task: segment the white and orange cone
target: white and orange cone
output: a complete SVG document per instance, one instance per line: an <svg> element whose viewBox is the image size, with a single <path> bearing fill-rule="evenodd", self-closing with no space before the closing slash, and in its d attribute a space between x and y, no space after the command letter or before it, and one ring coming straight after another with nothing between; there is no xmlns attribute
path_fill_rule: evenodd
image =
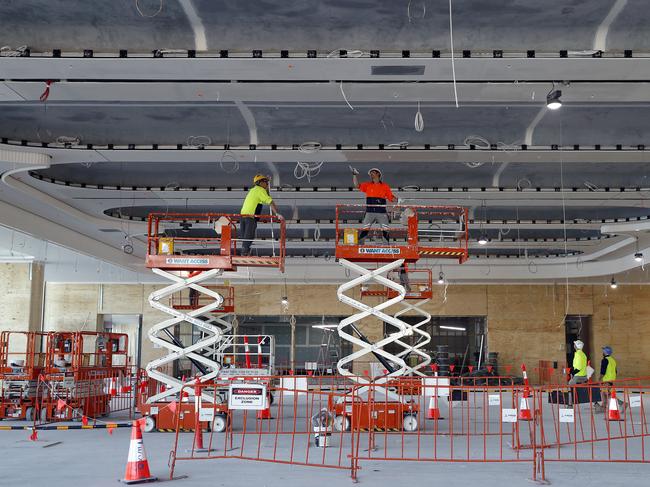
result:
<svg viewBox="0 0 650 487"><path fill-rule="evenodd" d="M618 402L616 396L616 391L612 387L611 394L609 399L609 403L607 421L620 421L622 420L619 408L618 407Z"/></svg>
<svg viewBox="0 0 650 487"><path fill-rule="evenodd" d="M126 484L133 484L156 481L158 479L152 476L150 472L142 437L142 433L138 421L134 421L132 426L131 437L125 476L122 482Z"/></svg>
<svg viewBox="0 0 650 487"><path fill-rule="evenodd" d="M109 391L110 396L115 397L117 394L117 389L116 380L117 379L113 378L111 380L110 393Z"/></svg>
<svg viewBox="0 0 650 487"><path fill-rule="evenodd" d="M433 395L430 399L429 404L427 411L426 419L435 420L440 419L440 411L438 407L437 401L437 397Z"/></svg>
<svg viewBox="0 0 650 487"><path fill-rule="evenodd" d="M267 420L273 419L271 415L270 404L270 400L268 396L265 399L265 408L261 410L257 410L256 417L258 419L265 420L269 419Z"/></svg>
<svg viewBox="0 0 650 487"><path fill-rule="evenodd" d="M528 397L522 396L520 400L520 407L518 413L518 419L524 421L528 421L532 420L532 414L528 402Z"/></svg>

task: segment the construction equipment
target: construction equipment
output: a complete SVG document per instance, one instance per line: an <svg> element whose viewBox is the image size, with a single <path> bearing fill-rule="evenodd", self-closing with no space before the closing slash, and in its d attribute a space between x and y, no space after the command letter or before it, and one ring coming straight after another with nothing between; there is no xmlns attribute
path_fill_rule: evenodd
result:
<svg viewBox="0 0 650 487"><path fill-rule="evenodd" d="M130 367L128 361L128 335L119 333L81 331L83 332L50 332L47 337L46 365L43 371L47 390L43 392L41 403L41 419L81 420L83 416L96 417L109 414L111 401L123 387L130 388ZM65 402L64 408L60 400Z"/></svg>
<svg viewBox="0 0 650 487"><path fill-rule="evenodd" d="M124 334L101 332L3 332L0 336L0 354L2 393L0 400L0 418L25 419L31 422L39 409L38 419L42 422L49 420L80 419L84 416L93 417L110 413L111 401L118 383L125 387L130 386L128 355L128 336Z"/></svg>
<svg viewBox="0 0 650 487"><path fill-rule="evenodd" d="M31 422L35 416L38 379L45 366L45 353L40 351L42 346L46 339L46 333L10 331L3 331L0 336L0 419L26 419Z"/></svg>
<svg viewBox="0 0 650 487"><path fill-rule="evenodd" d="M278 225L277 238L271 240L271 255L239 256L239 241L237 237L237 224L241 222L241 215L208 213L192 214L153 214L148 218L148 249L146 264L154 273L171 281L170 285L154 292L149 297L150 305L172 317L154 325L147 334L153 343L170 352L146 365L146 371L151 381L139 396L138 407L147 417L146 429L173 429L174 414L170 414L169 405L179 400L182 417L194 422L195 412L189 398L179 397L182 387L217 380L224 377L231 379L242 377L263 379L271 376L274 370L274 337L261 335L246 336L232 334L232 324L226 317L234 312L234 290L230 286L207 284L220 278L223 271L236 271L238 267L274 267L284 271L286 233L284 220L274 216L257 215L259 226L270 226L272 235L277 235L274 226ZM227 387L201 388L201 401L218 414L218 428L225 427ZM188 322L201 336L193 344L183 344L172 332L173 326ZM168 369L175 361L188 358L197 370L190 378L176 377ZM188 395L194 392L194 387L187 387Z"/></svg>
<svg viewBox="0 0 650 487"><path fill-rule="evenodd" d="M412 397L420 392L416 384L396 388L396 378L411 375L424 376L423 370L432 360L422 349L430 340L430 336L420 328L430 320L431 316L419 307L432 297L431 272L426 272L422 284L408 277L408 265L424 257L446 258L464 262L468 256L467 209L458 207L407 206L393 208L400 216L400 226L389 228L388 234L395 243L359 245L357 239L349 237L356 230L349 225L361 221L366 210L366 205L338 205L336 211L336 256L348 275L358 275L339 287L337 293L339 301L356 309L357 313L341 321L337 329L339 336L353 345L356 351L338 361L337 368L340 374L349 378L355 385L350 396L329 406L335 416L334 426L339 430L352 429L384 430L399 429L412 432L418 428L419 403ZM373 356L384 366L384 372L376 377L363 377L347 369L356 360L364 359ZM387 330L383 339L371 341L360 330L357 323L372 315L387 325ZM362 294L386 298L383 302L370 306L345 293L360 285ZM411 310L423 317L416 325L405 322L400 317ZM422 301L415 304L404 302L407 292ZM418 356L418 363L412 367L404 361L410 355ZM384 312L393 305L400 305L403 309L393 315ZM377 267L371 270L356 263L374 263ZM390 353L391 345L402 347L402 352ZM405 337L418 337L411 343L406 343Z"/></svg>

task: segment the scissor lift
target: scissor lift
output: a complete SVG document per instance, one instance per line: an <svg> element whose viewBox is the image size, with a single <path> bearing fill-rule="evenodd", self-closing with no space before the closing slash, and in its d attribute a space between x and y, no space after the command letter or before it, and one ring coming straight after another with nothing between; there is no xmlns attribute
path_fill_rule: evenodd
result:
<svg viewBox="0 0 650 487"><path fill-rule="evenodd" d="M46 334L37 332L3 331L0 335L0 419L25 419L29 421L33 421L36 411L36 404L38 379L44 369L46 352L42 351L46 341Z"/></svg>
<svg viewBox="0 0 650 487"><path fill-rule="evenodd" d="M340 286L337 292L339 300L360 311L339 322L338 333L341 338L353 344L357 350L339 360L337 366L339 373L356 382L355 396L333 405L336 426L339 430L348 428L414 431L418 426L418 406L394 388L396 378L411 375L425 375L420 371L432 360L422 349L431 337L419 328L430 320L430 315L420 308L432 295L432 281L430 270L422 286L418 285L419 277L405 287L404 273L408 280L409 264L417 262L420 258L453 259L462 264L468 257L467 209L460 207L443 207L411 205L393 207L392 211L399 215L399 224L388 228L389 242L359 244L357 237L360 222L366 211L366 205L338 205L336 209L336 257L348 275L354 273L359 275ZM360 330L356 323L372 315L393 329L385 338L372 343ZM367 359L372 355L384 366L385 374L375 378L360 376L349 371L345 366L361 359ZM386 298L382 303L371 306L351 297L346 293L357 286L362 286L362 296L371 295ZM416 311L424 318L416 324L410 325L399 318L408 311ZM422 358L415 367L408 366L404 360L411 353ZM364 402L357 400L367 394L382 395L385 400ZM386 314L384 310L399 303L404 308L394 315ZM390 353L384 348L391 344L397 344L405 350L396 354ZM407 286L414 299L422 298L421 302L411 304L404 301L407 297ZM401 339L416 334L420 336L413 346L408 344ZM383 234L384 229L377 228L369 233L370 238ZM377 268L369 269L357 263L373 263Z"/></svg>
<svg viewBox="0 0 650 487"><path fill-rule="evenodd" d="M150 305L172 317L154 325L147 334L152 342L170 352L146 365L146 370L150 378L161 383L163 387L149 387L150 393L139 409L148 416L147 429L172 429L172 424L163 424L164 416L159 416L157 426L153 416L175 400L184 386L219 379L227 358L236 357L240 352L236 350L240 344L245 356L247 347L262 346L257 335L246 338L231 334L232 324L224 319L226 314L234 312L234 294L231 287L208 285L208 281L216 281L224 271L235 271L241 267L271 267L284 272L286 232L284 220L272 215L256 215L259 228L271 228L271 248L265 248L260 255L242 256L240 252L242 240L237 238L237 230L242 220L242 215L217 213L192 213L172 214L152 213L148 220L148 251L145 264L156 274L170 280L172 284L150 294L149 299ZM175 325L186 322L201 331L202 336L195 344L185 345L175 338L171 330ZM173 362L184 358L189 359L198 371L196 377L176 378L168 371ZM203 389L200 400L216 406L217 414L228 414L223 395L217 390ZM272 375L273 360L268 358L256 372L256 376ZM225 428L225 422L220 421L217 429ZM194 388L186 387L191 395ZM178 296L187 296L187 302ZM171 303L165 300L171 296Z"/></svg>

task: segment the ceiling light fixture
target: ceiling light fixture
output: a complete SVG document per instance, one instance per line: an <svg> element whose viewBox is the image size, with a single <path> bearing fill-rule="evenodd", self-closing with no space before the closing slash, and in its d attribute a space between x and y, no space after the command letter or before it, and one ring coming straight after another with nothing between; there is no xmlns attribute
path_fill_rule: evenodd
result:
<svg viewBox="0 0 650 487"><path fill-rule="evenodd" d="M643 262L643 253L639 252L636 252L634 255L634 260L637 262Z"/></svg>
<svg viewBox="0 0 650 487"><path fill-rule="evenodd" d="M562 95L562 91L554 88L547 94L546 100L546 104L548 109L553 110L557 110L562 106L562 102L560 98Z"/></svg>
<svg viewBox="0 0 650 487"><path fill-rule="evenodd" d="M447 326L441 325L440 324L439 328L442 329L460 331L466 331L466 328L462 327Z"/></svg>
<svg viewBox="0 0 650 487"><path fill-rule="evenodd" d="M440 271L438 279L438 284L445 284L445 276L444 272Z"/></svg>
<svg viewBox="0 0 650 487"><path fill-rule="evenodd" d="M478 240L478 244L481 245L486 245L488 242L488 240L486 236L485 235L481 235Z"/></svg>
<svg viewBox="0 0 650 487"><path fill-rule="evenodd" d="M617 283L614 277L613 276L610 282L610 288L615 289L618 287Z"/></svg>

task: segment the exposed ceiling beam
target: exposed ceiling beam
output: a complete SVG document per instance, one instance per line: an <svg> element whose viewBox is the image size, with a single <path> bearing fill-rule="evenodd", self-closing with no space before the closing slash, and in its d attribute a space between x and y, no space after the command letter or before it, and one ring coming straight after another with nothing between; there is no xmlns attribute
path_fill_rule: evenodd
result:
<svg viewBox="0 0 650 487"><path fill-rule="evenodd" d="M177 81L184 80L220 81L242 80L253 81L324 81L329 80L364 81L449 81L452 77L450 58L413 57L407 58L318 58L314 59L294 58L169 58L155 59L151 58L67 57L63 58L33 57L7 57L2 59L2 75L4 80L141 80ZM455 58L456 80L461 81L541 81L560 80L583 81L641 81L650 79L650 65L645 57L628 58L563 58L555 57L516 58L460 57ZM372 74L372 67L391 67L396 75ZM422 75L400 75L400 69L422 67Z"/></svg>
<svg viewBox="0 0 650 487"><path fill-rule="evenodd" d="M216 106L244 101L251 107L302 102L309 105L332 103L339 107L343 102L338 82L275 83L271 82L249 83L211 83L197 82L175 83L147 82L71 82L61 81L52 86L47 102L48 106L58 106L70 102L77 106L99 107L116 102L151 106L156 103L166 106L182 103L199 103L203 106ZM423 106L450 106L451 82L423 83L369 83L347 82L345 86L346 97L356 103L363 103L365 108L374 104L385 106L415 106L419 101ZM547 82L487 82L459 83L457 87L462 96L463 105L482 106L498 104L533 104L544 105L546 95L553 85ZM607 104L650 103L650 83L644 81L636 83L590 82L575 82L562 87L562 101L571 106L585 104L603 106ZM12 81L0 82L0 101L42 105L39 98L44 89L44 82Z"/></svg>

